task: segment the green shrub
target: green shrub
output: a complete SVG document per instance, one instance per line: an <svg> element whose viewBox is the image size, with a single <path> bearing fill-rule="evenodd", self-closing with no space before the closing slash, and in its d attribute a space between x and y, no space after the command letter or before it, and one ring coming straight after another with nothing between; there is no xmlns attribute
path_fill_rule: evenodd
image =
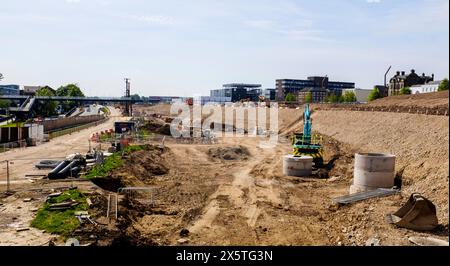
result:
<svg viewBox="0 0 450 266"><path fill-rule="evenodd" d="M288 93L285 98L285 101L288 102L292 102L296 101L296 96L292 93Z"/></svg>
<svg viewBox="0 0 450 266"><path fill-rule="evenodd" d="M399 93L401 95L407 95L411 94L411 89L409 87L405 87L401 89Z"/></svg>
<svg viewBox="0 0 450 266"><path fill-rule="evenodd" d="M439 85L438 90L438 91L442 91L449 90L449 81L446 77L445 79L443 79Z"/></svg>
<svg viewBox="0 0 450 266"><path fill-rule="evenodd" d="M381 96L378 89L376 88L374 88L371 92L368 97L368 100L369 102L377 99L381 98Z"/></svg>

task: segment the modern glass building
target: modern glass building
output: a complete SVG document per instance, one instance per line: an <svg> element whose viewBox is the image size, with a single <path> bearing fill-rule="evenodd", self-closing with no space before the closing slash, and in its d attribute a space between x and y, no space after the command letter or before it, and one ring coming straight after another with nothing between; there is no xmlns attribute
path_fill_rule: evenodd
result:
<svg viewBox="0 0 450 266"><path fill-rule="evenodd" d="M222 89L210 90L210 97L229 97L231 100L231 102L235 102L247 99L251 100L258 99L262 92L260 84L254 84L234 83L229 84L224 84Z"/></svg>
<svg viewBox="0 0 450 266"><path fill-rule="evenodd" d="M328 77L314 76L310 76L306 80L284 79L280 79L276 80L276 93L278 101L283 101L288 93L292 93L296 95L301 91L305 89L311 90L312 89L325 89L329 92L339 96L342 92L343 89L348 89L355 88L355 83L351 82L347 82L329 81Z"/></svg>
<svg viewBox="0 0 450 266"><path fill-rule="evenodd" d="M20 89L19 85L0 85L0 95L19 95L20 93Z"/></svg>

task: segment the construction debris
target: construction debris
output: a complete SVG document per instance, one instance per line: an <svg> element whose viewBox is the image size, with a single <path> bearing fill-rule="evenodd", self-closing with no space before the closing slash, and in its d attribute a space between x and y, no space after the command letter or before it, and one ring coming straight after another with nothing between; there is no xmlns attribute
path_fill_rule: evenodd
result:
<svg viewBox="0 0 450 266"><path fill-rule="evenodd" d="M55 168L48 174L48 178L51 179L60 179L68 177L68 176L75 177L78 175L81 170L81 167L86 165L86 160L82 155L78 154L72 154L74 155L69 155L66 160L59 162Z"/></svg>
<svg viewBox="0 0 450 266"><path fill-rule="evenodd" d="M177 242L180 244L185 244L189 242L189 239L185 238L180 238L182 239L178 239Z"/></svg>
<svg viewBox="0 0 450 266"><path fill-rule="evenodd" d="M86 203L87 203L89 207L93 204L90 198L88 198L90 197L86 198Z"/></svg>
<svg viewBox="0 0 450 266"><path fill-rule="evenodd" d="M70 200L72 201L68 201L59 203L50 204L49 209L50 210L64 210L69 209L79 204L77 201L73 200Z"/></svg>
<svg viewBox="0 0 450 266"><path fill-rule="evenodd" d="M98 223L91 219L91 217L87 211L76 211L74 214L76 218L77 218L80 223L80 224L84 224L86 220L97 227Z"/></svg>
<svg viewBox="0 0 450 266"><path fill-rule="evenodd" d="M61 163L61 161L51 160L43 160L36 164L35 163L35 167L39 169L53 169Z"/></svg>
<svg viewBox="0 0 450 266"><path fill-rule="evenodd" d="M379 188L379 189L363 192L361 192L345 196L339 197L332 199L334 203L335 202L341 204L347 204L372 198L379 197L383 197L395 194L399 192L399 190L395 189L391 189Z"/></svg>
<svg viewBox="0 0 450 266"><path fill-rule="evenodd" d="M394 224L400 227L421 231L432 230L438 226L438 220L436 214L436 209L433 203L426 198L422 196L418 193L413 193L406 204L393 214L388 214L386 217L388 223Z"/></svg>
<svg viewBox="0 0 450 266"><path fill-rule="evenodd" d="M63 193L61 192L54 192L56 193L52 193L47 196L47 201L52 198L55 197L59 196Z"/></svg>
<svg viewBox="0 0 450 266"><path fill-rule="evenodd" d="M412 237L408 238L409 241L419 246L449 246L449 242L435 238L429 237Z"/></svg>
<svg viewBox="0 0 450 266"><path fill-rule="evenodd" d="M380 240L376 238L370 238L366 241L365 246L380 246Z"/></svg>

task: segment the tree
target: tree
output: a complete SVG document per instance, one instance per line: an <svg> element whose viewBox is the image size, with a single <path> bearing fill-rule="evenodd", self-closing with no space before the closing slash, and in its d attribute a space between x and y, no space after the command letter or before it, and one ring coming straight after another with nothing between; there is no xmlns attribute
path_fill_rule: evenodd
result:
<svg viewBox="0 0 450 266"><path fill-rule="evenodd" d="M295 102L296 100L296 98L294 94L292 93L288 93L285 97L285 101L288 102Z"/></svg>
<svg viewBox="0 0 450 266"><path fill-rule="evenodd" d="M131 99L134 100L138 100L138 101L142 98L137 94L133 94L132 96L131 94Z"/></svg>
<svg viewBox="0 0 450 266"><path fill-rule="evenodd" d="M408 87L404 87L400 90L399 94L402 95L407 95L411 94L411 89Z"/></svg>
<svg viewBox="0 0 450 266"><path fill-rule="evenodd" d="M61 96L80 97L85 97L84 93L81 90L78 86L77 84L67 84L67 85L59 87L56 91L56 96Z"/></svg>
<svg viewBox="0 0 450 266"><path fill-rule="evenodd" d="M71 83L73 84L68 84L64 86L59 87L56 91L56 96L67 97L85 97L84 93L80 89L77 84ZM76 102L70 101L66 101L61 103L62 109L66 112L77 106Z"/></svg>
<svg viewBox="0 0 450 266"><path fill-rule="evenodd" d="M1 81L4 77L2 73L0 73L0 79Z"/></svg>
<svg viewBox="0 0 450 266"><path fill-rule="evenodd" d="M44 102L40 103L40 108L36 109L38 114L45 116L51 116L56 114L56 108L58 104L56 101L46 101L48 102ZM42 87L44 88L40 88L36 93L36 96L55 96L55 93L47 87Z"/></svg>
<svg viewBox="0 0 450 266"><path fill-rule="evenodd" d="M438 91L442 91L449 90L449 80L446 78L442 80L439 85L438 90Z"/></svg>
<svg viewBox="0 0 450 266"><path fill-rule="evenodd" d="M10 102L11 101L7 100L0 99L0 109L5 109L9 107L10 106Z"/></svg>
<svg viewBox="0 0 450 266"><path fill-rule="evenodd" d="M307 103L311 103L312 101L312 92L307 92L305 96L305 102Z"/></svg>
<svg viewBox="0 0 450 266"><path fill-rule="evenodd" d="M326 102L331 103L337 103L339 101L339 97L333 93L332 93L328 95L327 96L325 99Z"/></svg>
<svg viewBox="0 0 450 266"><path fill-rule="evenodd" d="M357 100L355 93L351 91L346 91L343 96L343 101L346 102L356 102Z"/></svg>
<svg viewBox="0 0 450 266"><path fill-rule="evenodd" d="M371 101L381 98L381 96L379 90L376 88L374 88L371 92L368 97L368 101L370 102Z"/></svg>

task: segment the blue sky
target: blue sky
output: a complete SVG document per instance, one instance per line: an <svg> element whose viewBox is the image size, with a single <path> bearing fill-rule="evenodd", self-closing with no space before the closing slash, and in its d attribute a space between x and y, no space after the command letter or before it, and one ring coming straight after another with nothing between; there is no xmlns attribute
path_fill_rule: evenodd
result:
<svg viewBox="0 0 450 266"><path fill-rule="evenodd" d="M356 82L356 87L367 88L382 83L385 70L389 65L393 66L392 72L414 68L417 72L434 73L438 79L449 76L449 0L304 0L168 0L162 1L120 0L0 0L0 71L5 77L1 84L49 85L55 88L65 83L77 82L88 95L109 96L122 96L125 76L131 78L132 92L142 95L178 95L191 96L195 94L209 95L209 90L221 87L223 83L238 82L260 83L266 88L274 87L277 78L305 78L310 75L328 75L331 80Z"/></svg>

